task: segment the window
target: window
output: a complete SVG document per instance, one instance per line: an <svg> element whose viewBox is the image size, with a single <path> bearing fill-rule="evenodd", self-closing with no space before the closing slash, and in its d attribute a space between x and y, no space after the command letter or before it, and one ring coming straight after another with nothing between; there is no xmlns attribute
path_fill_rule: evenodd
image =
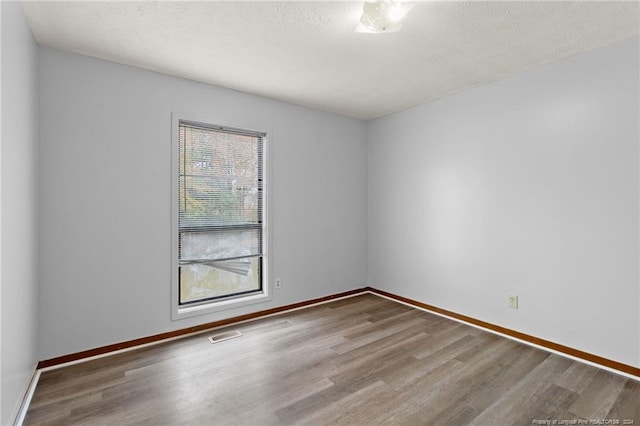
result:
<svg viewBox="0 0 640 426"><path fill-rule="evenodd" d="M264 183L264 133L214 126L191 121L177 120L177 150L174 166L175 201L177 210L177 225L174 267L177 290L177 304L179 308L206 305L223 301L236 300L266 294L264 275L265 268L264 213L265 198Z"/></svg>

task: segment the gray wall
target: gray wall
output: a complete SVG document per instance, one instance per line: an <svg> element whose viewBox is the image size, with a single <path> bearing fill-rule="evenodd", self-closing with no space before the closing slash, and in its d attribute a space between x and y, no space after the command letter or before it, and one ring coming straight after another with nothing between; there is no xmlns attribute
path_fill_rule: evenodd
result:
<svg viewBox="0 0 640 426"><path fill-rule="evenodd" d="M369 281L372 286L636 366L640 366L639 279L639 134L638 37L503 80L368 123L369 165ZM507 294L519 294L520 310L506 308Z"/></svg>
<svg viewBox="0 0 640 426"><path fill-rule="evenodd" d="M55 50L40 49L40 261L39 356L44 359L254 311L333 294L366 285L367 258L366 253L366 125L361 121ZM171 322L171 111L196 114L220 125L251 121L259 130L270 130L272 197L272 278L282 278L282 285L270 302Z"/></svg>
<svg viewBox="0 0 640 426"><path fill-rule="evenodd" d="M0 423L7 424L15 415L20 401L37 361L37 210L37 49L24 20L19 3L2 1L1 6L2 95L1 168L1 275L1 333L2 337L1 360L2 393Z"/></svg>

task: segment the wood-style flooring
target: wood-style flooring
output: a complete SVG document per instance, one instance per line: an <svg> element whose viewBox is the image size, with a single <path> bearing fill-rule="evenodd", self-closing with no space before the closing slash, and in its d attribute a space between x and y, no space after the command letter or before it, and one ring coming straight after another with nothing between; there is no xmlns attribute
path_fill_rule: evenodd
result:
<svg viewBox="0 0 640 426"><path fill-rule="evenodd" d="M640 424L640 382L537 349L370 294L366 294L120 354L43 372L23 424L98 425L286 425L297 424L320 425L421 425L530 425L547 420L562 424ZM230 330L239 330L243 336L212 345L206 337Z"/></svg>

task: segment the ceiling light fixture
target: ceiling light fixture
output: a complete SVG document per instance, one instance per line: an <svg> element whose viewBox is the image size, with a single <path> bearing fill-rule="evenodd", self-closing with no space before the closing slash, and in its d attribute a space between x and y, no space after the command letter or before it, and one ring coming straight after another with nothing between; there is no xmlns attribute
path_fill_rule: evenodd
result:
<svg viewBox="0 0 640 426"><path fill-rule="evenodd" d="M403 2L398 0L378 0L374 2L365 2L363 6L363 12L358 25L355 31L362 33L373 33L396 32L400 30L403 20L412 8L414 7L415 1L407 1Z"/></svg>

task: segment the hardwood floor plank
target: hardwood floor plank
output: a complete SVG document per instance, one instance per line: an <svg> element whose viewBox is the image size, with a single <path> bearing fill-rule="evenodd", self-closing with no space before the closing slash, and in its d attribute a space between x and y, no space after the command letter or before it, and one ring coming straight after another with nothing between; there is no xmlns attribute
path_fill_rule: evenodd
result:
<svg viewBox="0 0 640 426"><path fill-rule="evenodd" d="M478 370L473 374L464 377L456 384L460 391L439 409L433 416L434 424L466 424L475 418L485 409L493 404L510 391L527 373L535 368L550 355L542 351L532 351L528 348L521 345L517 345L512 348L506 346L502 354L486 368ZM464 418L464 423L459 422Z"/></svg>
<svg viewBox="0 0 640 426"><path fill-rule="evenodd" d="M570 412L577 416L589 419L604 419L607 415L613 406L628 380L621 376L613 375L603 370L597 372L589 384L580 396L570 408Z"/></svg>
<svg viewBox="0 0 640 426"><path fill-rule="evenodd" d="M599 370L583 363L573 363L569 368L554 381L554 384L579 394L583 392L592 381Z"/></svg>
<svg viewBox="0 0 640 426"><path fill-rule="evenodd" d="M402 366L396 370L392 370L383 376L383 379L393 387L397 389L401 389L417 381L421 380L424 376L429 374L434 370L444 364L456 359L456 356L466 351L471 350L477 346L477 338L466 335L447 346L434 353L411 364L411 368L403 368Z"/></svg>
<svg viewBox="0 0 640 426"><path fill-rule="evenodd" d="M635 424L640 424L640 382L637 381L627 380L622 391L614 403L606 418L612 419L629 420L635 420Z"/></svg>
<svg viewBox="0 0 640 426"><path fill-rule="evenodd" d="M432 333L428 338L428 340L424 346L412 352L412 354L415 358L420 359L424 358L427 356L444 348L465 336L471 336L470 332L471 328L459 323L452 322L455 326L438 332Z"/></svg>
<svg viewBox="0 0 640 426"><path fill-rule="evenodd" d="M476 418L469 424L476 425L499 424L531 424L532 419L527 417L525 413L532 411L534 403L559 374L563 374L573 361L554 355L550 355L541 363L529 372L525 372L522 379L512 388L492 405L488 407Z"/></svg>
<svg viewBox="0 0 640 426"><path fill-rule="evenodd" d="M61 397L46 404L42 404L37 407L30 407L30 414L31 418L36 424L51 423L64 423L64 420L70 417L72 410L95 403L100 403L102 400L102 392L91 392L81 396ZM50 411L55 410L56 414L53 418L50 415Z"/></svg>
<svg viewBox="0 0 640 426"><path fill-rule="evenodd" d="M483 357L474 359L471 363L461 362L458 356L454 358L421 378L409 386L404 386L401 392L408 394L403 403L408 404L401 414L392 417L393 421L403 424L431 424L436 422L442 415L443 410L451 401L461 397L466 392L466 388L459 383L469 382L479 372L496 364L509 349L508 342L499 342L486 350ZM453 371L449 371L448 367L453 361L457 362L456 367ZM417 392L411 388L416 387L421 388L427 386L423 391ZM466 351L473 351L472 347Z"/></svg>
<svg viewBox="0 0 640 426"><path fill-rule="evenodd" d="M335 386L335 385L295 402L276 411L275 413L284 424L293 424L300 421L306 417L312 416L316 412L323 409L336 402L346 397L354 392L353 390L343 386Z"/></svg>
<svg viewBox="0 0 640 426"><path fill-rule="evenodd" d="M372 402L385 398L388 394L389 390L387 385L380 381L375 381L366 386L361 388L354 392L350 392L340 399L319 410L315 411L310 415L295 422L292 424L309 425L319 424L346 425L363 424L367 422L367 415L370 415Z"/></svg>
<svg viewBox="0 0 640 426"><path fill-rule="evenodd" d="M553 384L551 384L540 392L536 393L533 400L529 402L527 408L521 413L521 418L525 420L529 420L530 424L534 420L554 420L563 419L562 413L565 413L578 397L579 395L571 391ZM570 418L575 418L575 415Z"/></svg>

